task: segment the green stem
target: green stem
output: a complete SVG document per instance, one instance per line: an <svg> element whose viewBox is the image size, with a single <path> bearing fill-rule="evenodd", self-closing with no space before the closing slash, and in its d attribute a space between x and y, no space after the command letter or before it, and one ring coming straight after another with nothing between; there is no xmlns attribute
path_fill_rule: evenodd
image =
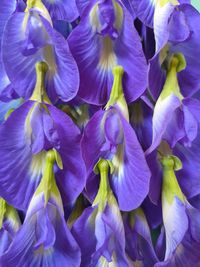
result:
<svg viewBox="0 0 200 267"><path fill-rule="evenodd" d="M109 161L104 159L100 159L94 168L97 174L98 172L100 175L100 183L98 192L95 199L93 203L93 205L99 204L99 206L103 209L104 206L107 200L108 195L110 188L108 174L109 176L110 169L112 172L112 167L110 162Z"/></svg>
<svg viewBox="0 0 200 267"><path fill-rule="evenodd" d="M46 63L44 62L37 62L35 66L36 74L36 84L32 95L30 99L41 103L44 102L51 104L51 103L46 93L45 86L45 79L47 71L48 71L48 67Z"/></svg>
<svg viewBox="0 0 200 267"><path fill-rule="evenodd" d="M2 198L0 198L0 229L1 229L3 224L4 216L6 212L6 201Z"/></svg>
<svg viewBox="0 0 200 267"><path fill-rule="evenodd" d="M47 204L50 197L50 194L53 193L56 195L59 195L59 193L55 180L54 169L54 165L56 161L58 166L58 167L62 168L62 162L60 157L57 151L53 150L49 150L46 155L46 159L45 164L43 175L40 183L36 191L36 194L38 194L44 191L45 205Z"/></svg>
<svg viewBox="0 0 200 267"><path fill-rule="evenodd" d="M178 82L177 73L185 69L186 65L185 59L183 55L181 54L175 54L171 59L169 64L169 68L168 68L166 80L162 91L159 98L161 100L167 97L172 93L174 93L181 101L183 98L183 97L180 91L179 85Z"/></svg>
<svg viewBox="0 0 200 267"><path fill-rule="evenodd" d="M123 89L122 82L124 71L123 67L121 66L115 66L112 71L114 78L113 84L109 100L104 108L107 109L115 104L118 104L125 118L129 121L129 116L127 104L125 99Z"/></svg>
<svg viewBox="0 0 200 267"><path fill-rule="evenodd" d="M162 197L163 201L165 198L170 204L172 203L175 196L177 196L183 203L184 201L184 194L183 194L179 185L175 174L175 170L179 170L182 168L182 164L180 160L176 157L171 155L172 156L164 156L161 160L161 162L163 170L163 174L162 193L163 191Z"/></svg>

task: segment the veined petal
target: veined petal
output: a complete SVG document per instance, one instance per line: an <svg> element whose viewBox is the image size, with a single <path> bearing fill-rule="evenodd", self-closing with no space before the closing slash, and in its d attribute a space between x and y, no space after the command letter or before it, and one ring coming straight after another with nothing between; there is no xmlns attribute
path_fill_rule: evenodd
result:
<svg viewBox="0 0 200 267"><path fill-rule="evenodd" d="M157 263L154 267L180 267L185 266L183 267L188 267L192 266L199 267L199 259L200 259L199 255L199 251L200 247L199 242L195 242L192 238L189 233L186 233L186 234L182 242L177 248L170 260L162 262Z"/></svg>
<svg viewBox="0 0 200 267"><path fill-rule="evenodd" d="M41 153L35 156L32 155L31 146L31 140L27 137L27 133L25 130L26 124L26 119L30 110L33 106L35 102L29 101L24 104L10 115L6 122L0 126L0 145L1 143L0 155L2 159L0 163L0 171L1 183L0 192L1 196L5 198L7 202L11 204L20 209L25 209L27 206L31 196L35 190L39 181L41 177L43 167L44 159L44 153Z"/></svg>
<svg viewBox="0 0 200 267"><path fill-rule="evenodd" d="M118 266L129 267L126 257L125 252L125 239L123 225L121 215L115 199L111 192L108 199L103 211L98 211L98 206L92 207L87 208L78 219L73 226L72 232L81 248L82 254L82 262L81 267L90 266ZM86 244L85 239L88 235L91 237Z"/></svg>
<svg viewBox="0 0 200 267"><path fill-rule="evenodd" d="M7 74L18 94L25 98L29 98L33 91L36 79L35 68L36 61L45 61L49 67L46 77L46 84L47 92L52 101L55 102L58 98L62 98L64 101L68 101L76 95L79 84L78 68L70 52L66 40L56 31L52 27L49 22L45 19L36 11L26 13L19 12L11 16L6 26L3 39L3 60ZM18 69L16 74L16 68Z"/></svg>
<svg viewBox="0 0 200 267"><path fill-rule="evenodd" d="M0 95L4 89L10 84L10 82L5 71L4 66L2 60L2 39L4 28L9 17L15 10L17 4L15 0L8 1L4 0L1 1L0 18L1 16L0 23Z"/></svg>
<svg viewBox="0 0 200 267"><path fill-rule="evenodd" d="M5 119L5 117L8 111L9 112L11 110L15 109L19 107L21 103L21 100L19 99L15 100L14 100L7 103L1 102L0 103L0 123L2 123Z"/></svg>
<svg viewBox="0 0 200 267"><path fill-rule="evenodd" d="M152 142L151 146L147 149L146 153L151 153L160 143L168 125L173 116L174 111L181 105L179 98L172 93L170 95L163 99L159 99L156 104L154 109L153 120L153 135Z"/></svg>
<svg viewBox="0 0 200 267"><path fill-rule="evenodd" d="M170 52L173 53L177 53L175 52L181 53L184 55L186 62L186 68L182 72L178 73L179 83L181 90L182 94L185 96L192 96L195 92L199 90L200 82L200 81L199 77L197 73L197 69L199 65L199 61L198 57L195 56L199 53L200 53L198 44L199 42L199 37L200 23L199 12L189 4L185 4L179 6L177 11L173 12L178 12L184 14L185 18L186 21L190 31L190 36L186 41L178 43L173 43L173 44L170 48Z"/></svg>
<svg viewBox="0 0 200 267"><path fill-rule="evenodd" d="M84 10L88 5L90 2L90 0L76 0L77 7L80 15L81 17Z"/></svg>
<svg viewBox="0 0 200 267"><path fill-rule="evenodd" d="M48 267L53 266L51 267L69 266L78 267L80 264L80 252L79 248L77 244L66 225L63 214L60 211L59 207L53 201L53 204L50 200L44 208L44 196L42 193L37 196L34 196L23 225L16 235L11 245L5 254L1 257L1 263L2 267L5 266L17 267L21 266L28 267L41 266ZM50 227L54 230L55 234L55 238L49 247L42 246L42 245L38 248L36 245L38 241L38 234L45 234L43 233L39 233L40 229L36 227L39 224L43 224L45 220L44 216L46 216L45 213L48 213L48 228L46 234L47 234L46 238L53 233L49 231Z"/></svg>
<svg viewBox="0 0 200 267"><path fill-rule="evenodd" d="M87 193L91 196L94 195L94 191L96 190L96 186L90 186L91 184L95 184L96 177L92 174L94 165L96 164L100 157L108 159L114 164L114 172L111 176L110 182L119 204L120 209L125 210L130 210L138 207L147 195L149 187L150 172L145 159L143 151L131 126L115 108L104 111L100 110L94 115L87 125L85 129L81 145L86 166L88 177L86 188ZM111 150L109 145L105 150L106 136L104 128L107 115L111 112L114 112L116 117L118 117L119 124L115 125L115 133L123 132L123 138L116 148L116 152Z"/></svg>
<svg viewBox="0 0 200 267"><path fill-rule="evenodd" d="M18 215L15 209L7 204L6 202L5 205L5 212L0 231L0 256L2 256L8 248L12 241L16 233L19 229L21 225L21 223ZM2 198L0 201L4 201Z"/></svg>
<svg viewBox="0 0 200 267"><path fill-rule="evenodd" d="M69 204L69 202L73 202L83 189L85 182L85 169L80 150L80 133L78 129L68 117L66 114L50 105L46 105L31 101L27 101L18 109L13 112L5 123L0 126L0 141L1 147L0 154L2 158L0 165L0 171L1 183L0 194L10 203L20 209L26 209L27 206L40 181L44 166L46 151L55 148L59 153L63 162L64 170L57 171L56 175L63 199L65 204Z"/></svg>
<svg viewBox="0 0 200 267"><path fill-rule="evenodd" d="M168 200L163 201L163 206L162 204L163 212L163 220L165 229L166 239L166 245L165 260L169 259L173 254L173 253L177 247L181 242L183 239L185 234L188 229L188 219L185 206L179 198L175 197L174 197L173 201L169 206Z"/></svg>
<svg viewBox="0 0 200 267"><path fill-rule="evenodd" d="M198 122L194 116L190 111L187 106L183 105L184 121L184 125L187 141L188 144L191 145L191 142L197 137L198 127Z"/></svg>
<svg viewBox="0 0 200 267"><path fill-rule="evenodd" d="M154 15L154 23L153 21L154 26L154 30L156 45L156 51L160 51L164 46L167 42L169 37L169 20L172 13L175 7L176 6L169 2L163 5L158 4L156 7Z"/></svg>
<svg viewBox="0 0 200 267"><path fill-rule="evenodd" d="M2 0L1 2L0 17L1 15L0 26L0 42L1 44L2 36L4 29L6 23L10 15L15 11L16 7L17 3L16 5L16 0L9 0L11 1Z"/></svg>
<svg viewBox="0 0 200 267"><path fill-rule="evenodd" d="M80 74L80 83L79 96L90 104L104 105L108 100L113 82L112 69L117 65L121 65L124 69L124 78L123 82L124 92L127 101L130 102L138 98L144 91L147 85L147 65L143 54L141 45L138 34L132 24L132 20L131 16L126 9L122 7L118 1L108 1L113 4L106 3L100 4L100 1L96 1L96 5L92 1L86 9L83 17L80 23L73 31L68 38L71 51L77 62ZM104 5L104 11L101 11L100 5ZM103 12L107 13L106 17L103 18ZM91 79L85 79L89 75ZM106 22L106 20L111 20L110 22Z"/></svg>
<svg viewBox="0 0 200 267"><path fill-rule="evenodd" d="M114 166L114 172L112 175L111 183L114 193L115 193L121 210L131 210L137 208L142 202L148 193L149 190L150 172L144 156L144 154L136 136L134 131L128 122L121 116L121 121L123 126L124 136L124 144L119 145L117 153L112 159L112 162Z"/></svg>
<svg viewBox="0 0 200 267"><path fill-rule="evenodd" d="M89 266L90 260L91 260L91 256L93 253L95 249L96 243L96 238L94 234L95 225L94 221L95 217L94 207L89 207L84 210L82 214L76 221L73 225L72 229L72 233L74 237L79 245L81 249L81 267L88 266ZM91 237L86 242L85 241L87 237Z"/></svg>
<svg viewBox="0 0 200 267"><path fill-rule="evenodd" d="M104 110L100 110L95 113L86 126L84 131L82 140L81 141L81 145L83 157L85 162L87 171L92 171L94 166L98 162L99 158L99 153L105 141L105 139L103 135L103 127L101 126L101 122L103 118L104 114ZM91 137L91 132L93 137L92 139Z"/></svg>
<svg viewBox="0 0 200 267"><path fill-rule="evenodd" d="M181 160L183 164L184 168L177 172L177 176L179 180L180 185L183 191L187 198L191 198L199 194L200 192L199 174L198 170L200 165L199 148L200 145L199 140L199 133L197 137L194 141L193 140L191 147L185 147L181 144L177 144L174 148L173 151L174 155L178 156Z"/></svg>
<svg viewBox="0 0 200 267"><path fill-rule="evenodd" d="M48 109L50 113L52 119L55 125L55 128L58 134L60 143L59 147L57 149L62 159L63 166L63 170L58 170L55 175L58 186L61 193L62 198L64 205L74 202L78 196L82 191L85 185L86 176L85 169L85 165L81 154L80 141L81 136L78 128L68 116L53 106L48 105Z"/></svg>
<svg viewBox="0 0 200 267"><path fill-rule="evenodd" d="M153 27L154 11L155 13L156 4L156 0L130 0L133 6L137 16L146 26Z"/></svg>
<svg viewBox="0 0 200 267"><path fill-rule="evenodd" d="M57 0L53 1L49 0L42 0L42 1L46 7L49 12L52 19L53 20L65 20L69 22L71 22L75 20L78 16L79 15L78 12L75 0L67 0L61 1Z"/></svg>
<svg viewBox="0 0 200 267"><path fill-rule="evenodd" d="M188 109L200 124L200 101L198 99L192 98L187 98L183 99L183 101L184 107L185 105Z"/></svg>
<svg viewBox="0 0 200 267"><path fill-rule="evenodd" d="M134 261L141 260L145 267L146 266L154 266L154 265L158 260L154 250L153 244L151 238L150 228L149 227L145 216L142 210L138 209L139 210L134 211L128 215L125 221L126 241L127 242L126 249L128 253L128 254L132 259Z"/></svg>
<svg viewBox="0 0 200 267"><path fill-rule="evenodd" d="M187 209L186 211L188 215L189 221L189 231L191 235L191 236L196 242L200 242L200 211L188 203L186 205Z"/></svg>

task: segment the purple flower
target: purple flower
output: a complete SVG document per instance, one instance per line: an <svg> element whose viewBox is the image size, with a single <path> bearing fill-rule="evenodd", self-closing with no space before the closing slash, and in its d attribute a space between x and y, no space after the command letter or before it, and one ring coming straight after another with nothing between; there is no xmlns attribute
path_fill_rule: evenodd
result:
<svg viewBox="0 0 200 267"><path fill-rule="evenodd" d="M21 223L17 213L14 208L8 205L4 199L0 198L0 256L2 256L8 248L12 241L15 235L19 229L21 225Z"/></svg>
<svg viewBox="0 0 200 267"><path fill-rule="evenodd" d="M200 52L198 51L199 47L198 45L200 41L199 36L199 32L200 28L198 26L200 21L200 17L198 11L189 4L183 4L176 7L177 8L173 7L171 15L168 16L166 20L167 27L160 27L161 20L158 25L163 32L159 33L156 42L157 47L155 56L151 59L150 63L149 80L149 86L151 93L155 99L157 99L161 91L164 84L167 73L167 68L173 55L181 53L184 56L186 63L185 69L181 72L178 73L178 80L182 95L185 97L190 97L199 90L200 82L198 73L199 59L196 55Z"/></svg>
<svg viewBox="0 0 200 267"><path fill-rule="evenodd" d="M13 90L12 85L11 85L6 73L5 70L2 60L2 37L6 23L8 20L10 15L15 11L17 4L15 0L9 0L11 1L2 0L4 1L1 1L0 18L1 16L0 25L0 96L1 100L5 101L11 98L16 98L16 93L13 92Z"/></svg>
<svg viewBox="0 0 200 267"><path fill-rule="evenodd" d="M106 104L109 98L113 81L112 70L115 66L120 65L124 68L124 80L123 82L125 98L129 102L133 101L139 97L145 90L147 86L147 72L148 70L146 62L139 37L133 25L133 21L131 16L124 6L118 1L107 0L109 1L92 0L82 14L80 24L73 30L68 39L71 51L77 62L80 74L80 86L78 94L82 99L88 103L98 105Z"/></svg>
<svg viewBox="0 0 200 267"><path fill-rule="evenodd" d="M86 126L81 144L84 159L86 164L87 174L88 176L86 188L86 194L92 199L96 194L98 182L97 176L92 171L94 166L100 157L110 160L114 166L114 170L110 178L111 187L116 196L121 210L132 210L140 205L148 193L149 185L150 172L145 159L144 154L133 129L127 120L128 110L124 98L122 88L122 78L123 70L120 66L113 69L114 77L114 82L110 99L107 104L106 109L96 112Z"/></svg>
<svg viewBox="0 0 200 267"><path fill-rule="evenodd" d="M0 182L1 180L0 194L10 203L14 206L20 209L26 209L33 194L39 183L42 176L47 151L53 149L57 150L61 158L60 166L63 170L56 169L56 177L58 185L60 189L64 204L69 204L74 201L81 192L85 184L85 167L81 156L80 145L80 131L66 114L50 104L47 104L48 100L45 94L44 89L45 63L39 63L36 65L37 75L37 82L32 99L23 104L11 114L8 118L0 127L0 154L2 159L0 165Z"/></svg>
<svg viewBox="0 0 200 267"><path fill-rule="evenodd" d="M185 145L191 145L192 142L197 136L199 120L198 111L200 108L200 103L197 99L189 98L184 98L181 91L181 87L179 87L177 73L185 69L185 62L183 56L180 54L175 54L170 61L170 65L168 69L167 76L164 86L160 95L156 103L152 120L152 126L153 130L152 143L146 152L147 153L151 152L160 144L162 139L166 140L170 144L171 148L175 146L177 142L181 142Z"/></svg>
<svg viewBox="0 0 200 267"><path fill-rule="evenodd" d="M53 1L49 0L42 0L42 1L46 7L53 21L58 20L65 20L69 22L72 22L79 17L79 16L76 4L76 0L63 0L61 1L57 0Z"/></svg>
<svg viewBox="0 0 200 267"><path fill-rule="evenodd" d="M162 202L163 222L165 231L166 243L166 249L165 254L164 261L168 261L172 258L174 253L177 248L181 243L185 236L187 232L195 242L199 243L200 239L200 211L195 208L188 202L179 185L175 174L175 170L179 170L182 166L180 160L174 156L168 156L170 155L162 157L161 161L163 168L162 198Z"/></svg>
<svg viewBox="0 0 200 267"><path fill-rule="evenodd" d="M123 224L121 215L115 198L109 186L108 182L109 164L107 160L100 159L96 166L96 170L99 171L101 178L99 190L97 195L93 203L92 207L86 208L82 214L77 220L73 226L72 232L81 249L82 255L81 267L89 266L87 267L100 266L108 266L113 264L117 266L126 267L130 266L127 259L125 251L125 237Z"/></svg>
<svg viewBox="0 0 200 267"><path fill-rule="evenodd" d="M4 66L9 79L12 83L13 88L19 96L27 99L32 95L36 79L34 67L37 61L42 61L46 62L49 68L48 69L45 80L47 91L49 98L55 103L59 98L65 101L68 101L75 97L77 93L79 85L79 78L78 69L75 61L70 52L67 42L62 35L52 28L52 22L48 12L44 6L40 1L34 4L28 1L26 12L17 12L10 17L4 30L2 45L2 54Z"/></svg>
<svg viewBox="0 0 200 267"><path fill-rule="evenodd" d="M44 173L41 181L29 205L24 222L6 253L1 257L0 262L2 267L7 266L25 267L36 266L50 266L55 267L66 266L79 267L80 263L80 250L68 228L65 221L61 197L55 182L53 167L56 159L55 152L50 150L47 154Z"/></svg>
<svg viewBox="0 0 200 267"><path fill-rule="evenodd" d="M124 215L124 220L126 239L126 251L129 256L131 259L136 265L140 263L141 265L138 266L144 266L153 267L156 262L158 262L158 259L155 252L151 238L151 233L144 212L140 208L136 210Z"/></svg>

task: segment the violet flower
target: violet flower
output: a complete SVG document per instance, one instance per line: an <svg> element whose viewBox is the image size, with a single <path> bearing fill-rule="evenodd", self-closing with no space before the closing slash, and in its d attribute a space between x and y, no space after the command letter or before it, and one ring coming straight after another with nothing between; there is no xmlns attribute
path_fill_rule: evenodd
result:
<svg viewBox="0 0 200 267"><path fill-rule="evenodd" d="M2 159L0 165L0 182L1 180L0 194L11 204L20 209L26 209L32 196L38 185L42 176L46 155L47 151L53 149L57 150L61 158L61 162L56 172L56 179L62 195L64 203L68 204L72 203L81 192L85 184L85 170L84 163L81 156L80 145L80 133L78 129L67 115L53 106L49 101L44 88L44 81L47 68L46 63L39 63L36 65L37 81L33 95L31 99L23 104L11 114L8 118L0 127L0 144L1 148L0 153Z"/></svg>

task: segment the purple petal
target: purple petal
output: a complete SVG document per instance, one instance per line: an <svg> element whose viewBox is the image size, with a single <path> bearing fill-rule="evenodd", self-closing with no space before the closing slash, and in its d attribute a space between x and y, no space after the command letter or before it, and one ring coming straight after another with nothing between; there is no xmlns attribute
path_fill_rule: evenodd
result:
<svg viewBox="0 0 200 267"><path fill-rule="evenodd" d="M57 149L61 156L63 164L63 170L59 170L56 174L56 178L60 192L61 192L62 199L65 205L75 201L78 196L82 191L85 185L86 174L85 173L85 167L84 162L82 158L80 146L80 138L81 138L79 129L67 115L59 110L53 106L47 106L50 113L55 126L55 128L59 137L60 143L59 147Z"/></svg>
<svg viewBox="0 0 200 267"><path fill-rule="evenodd" d="M76 3L80 16L82 16L83 12L90 2L90 0L76 0ZM94 0L93 1L94 3Z"/></svg>
<svg viewBox="0 0 200 267"><path fill-rule="evenodd" d="M120 26L115 29L110 26L110 22L105 36L103 27L106 25L101 25L101 21L94 12L93 2L88 6L80 23L69 36L69 42L70 48L78 64L80 75L80 87L78 95L87 102L93 104L101 105L105 104L108 100L113 81L112 70L114 66L121 65L125 69L123 84L126 100L129 102L133 101L139 97L144 91L147 85L147 68L146 61L143 54L139 37L133 25L131 15L117 2L114 4L118 13L115 13L115 17L117 22ZM111 14L114 10L107 6L105 12L109 12L109 19L112 18ZM101 26L97 26L93 21L96 19ZM88 75L91 79L87 79Z"/></svg>
<svg viewBox="0 0 200 267"><path fill-rule="evenodd" d="M199 65L199 61L198 57L195 56L199 53L200 53L198 43L199 45L199 39L200 23L199 12L194 8L190 5L180 5L177 12L184 13L184 15L190 30L190 38L189 38L184 42L179 43L177 44L175 43L170 49L171 53L181 53L184 55L187 64L185 70L184 70L178 74L179 82L180 87L183 95L186 96L190 96L194 94L195 92L199 90L200 84L200 80L197 71Z"/></svg>
<svg viewBox="0 0 200 267"><path fill-rule="evenodd" d="M186 214L186 211L185 206L176 196L171 204L169 204L166 199L163 205L163 220L165 229L166 239L166 245L165 260L170 259L170 258L177 247L181 242L182 241L185 234L188 229L188 218Z"/></svg>
<svg viewBox="0 0 200 267"><path fill-rule="evenodd" d="M169 37L169 20L171 15L174 10L175 6L169 2L162 6L161 6L158 4L155 10L154 17L154 30L156 45L156 50L157 52L161 50L167 42Z"/></svg>
<svg viewBox="0 0 200 267"><path fill-rule="evenodd" d="M121 116L122 123L124 132L124 143L119 149L119 154L115 156L112 160L115 170L112 176L111 183L113 189L115 193L121 210L131 210L137 208L142 202L148 193L149 190L150 172L147 164L141 147L138 141L134 131L128 122ZM123 193L126 192L126 194Z"/></svg>
<svg viewBox="0 0 200 267"><path fill-rule="evenodd" d="M182 191L183 191L187 198L191 198L199 194L200 192L200 176L198 171L196 171L200 168L200 164L199 147L200 146L199 139L200 141L199 134L197 137L192 143L191 147L185 147L181 144L177 144L173 150L174 155L178 156L180 158L183 165L183 169L180 170L177 174L178 179L181 186Z"/></svg>
<svg viewBox="0 0 200 267"><path fill-rule="evenodd" d="M30 110L33 106L34 102L30 101L24 104L10 115L6 122L0 126L0 148L1 146L0 155L1 159L0 166L0 171L1 183L0 192L1 196L5 198L7 202L11 204L20 209L25 209L29 202L31 196L35 190L40 179L42 174L43 159L42 155L37 156L33 158L30 139L27 136L26 128L25 124L27 116Z"/></svg>
<svg viewBox="0 0 200 267"><path fill-rule="evenodd" d="M65 20L69 22L71 22L75 20L78 16L78 12L75 0L71 0L55 1L52 2L51 0L42 0L42 1L48 10L53 21L54 20Z"/></svg>
<svg viewBox="0 0 200 267"><path fill-rule="evenodd" d="M137 16L146 26L153 27L153 23L154 13L156 7L156 3L154 1L148 0L130 0L134 8L135 12Z"/></svg>
<svg viewBox="0 0 200 267"><path fill-rule="evenodd" d="M189 234L190 233L187 233L184 238L182 243L178 246L176 251L172 257L171 259L166 262L161 262L156 264L154 267L180 267L184 266L185 267L189 267L193 266L198 267L200 266L199 264L200 260L199 251L200 247L199 243L194 241Z"/></svg>
<svg viewBox="0 0 200 267"><path fill-rule="evenodd" d="M46 20L35 11L34 12L25 14L20 12L11 16L6 26L3 39L3 59L8 76L17 92L21 96L28 99L31 95L35 86L36 77L35 70L35 65L37 61L45 61L49 65L49 69L46 75L46 85L47 93L54 103L58 98L58 97L65 101L72 99L76 94L78 89L79 83L78 71L77 66L69 50L66 40L57 32L53 29L47 20ZM24 30L23 23L27 15L28 17L27 27ZM18 70L16 73L16 67Z"/></svg>
<svg viewBox="0 0 200 267"><path fill-rule="evenodd" d="M188 215L189 221L189 225L190 233L192 237L196 242L200 242L200 211L197 209L193 207L188 203L187 206L187 210L186 210Z"/></svg>
<svg viewBox="0 0 200 267"><path fill-rule="evenodd" d="M34 203L31 204L31 208L35 211L30 213L30 208L29 206L28 214L23 225L16 235L11 245L5 254L1 257L1 266L20 267L20 266L29 267L39 266L50 267L70 266L77 267L80 265L80 253L79 248L66 225L63 215L59 211L58 207L49 202L45 208L44 205L44 198L38 195L39 200L36 201L38 207L34 207ZM55 233L55 238L52 244L49 239L47 244L51 247L43 247L38 248L35 246L37 243L37 237L42 228L36 226L45 223L45 215L47 211L49 218L47 229L45 230L47 235L46 238L52 238L51 233L52 235L52 228ZM44 235L42 232L39 234Z"/></svg>
<svg viewBox="0 0 200 267"><path fill-rule="evenodd" d="M2 60L2 43L2 38L4 30L5 25L8 20L9 16L15 11L16 7L16 2L15 0L5 1L7 0L3 0L1 1L0 18L1 16L0 23L0 94L2 93L3 89L5 89L10 83L10 82L5 71L4 66Z"/></svg>
<svg viewBox="0 0 200 267"><path fill-rule="evenodd" d="M157 102L155 106L153 117L153 135L152 142L151 146L147 149L146 154L150 153L159 145L168 126L174 114L173 114L176 109L181 105L181 103L178 97L173 94L170 94L169 96L164 99L159 99Z"/></svg>
<svg viewBox="0 0 200 267"><path fill-rule="evenodd" d="M45 160L46 150L54 148L58 151L62 159L64 169L56 172L57 181L60 188L64 203L67 204L74 201L81 192L85 184L85 169L80 150L80 133L78 129L68 117L66 114L50 105L46 105L49 114L44 114L44 109L38 102L28 101L12 113L6 122L0 126L0 141L1 147L0 154L2 158L0 165L0 171L1 183L0 194L11 204L20 209L26 209L27 206L41 178Z"/></svg>
<svg viewBox="0 0 200 267"><path fill-rule="evenodd" d="M94 115L87 125L85 129L82 141L82 149L88 175L89 189L92 189L93 193L88 189L88 182L85 190L90 194L94 195L95 186L93 187L97 178L92 174L94 166L100 157L110 159L114 166L114 172L112 175L110 183L118 201L120 209L125 210L130 210L139 206L148 193L149 187L150 172L145 159L144 154L133 129L127 121L120 114L115 108L112 108L106 111L100 110ZM124 138L123 143L119 144L114 152L108 149L107 151L101 149L104 148L106 140L103 121L111 112L115 112L120 122L116 127L115 132L119 131L123 131Z"/></svg>

